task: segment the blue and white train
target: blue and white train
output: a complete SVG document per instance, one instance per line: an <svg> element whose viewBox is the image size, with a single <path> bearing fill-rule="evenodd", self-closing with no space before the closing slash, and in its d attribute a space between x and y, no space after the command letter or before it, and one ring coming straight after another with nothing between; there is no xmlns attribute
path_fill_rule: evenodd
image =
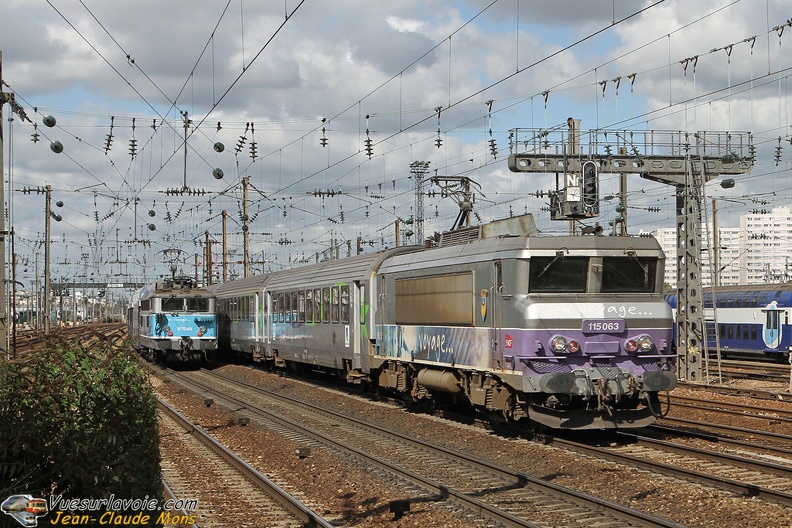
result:
<svg viewBox="0 0 792 528"><path fill-rule="evenodd" d="M191 278L174 278L158 281L143 287L132 295L128 309L128 330L133 345L141 355L151 361L178 362L209 361L213 360L217 347L217 319L215 295L205 289L195 288Z"/></svg>
<svg viewBox="0 0 792 528"><path fill-rule="evenodd" d="M778 361L787 361L792 345L792 326L789 321L792 311L792 284L757 284L751 285L721 286L714 288L715 308L713 308L713 289L708 287L703 289L702 298L705 314L707 334L707 345L710 355L714 355L719 345L722 357L769 358ZM667 292L666 301L676 310L676 293Z"/></svg>
<svg viewBox="0 0 792 528"><path fill-rule="evenodd" d="M676 387L676 357L672 349L672 311L662 296L664 255L654 238L579 236L549 237L502 234L486 238L484 229L470 228L444 235L436 248L402 247L236 280L212 287L217 296L221 351L228 350L293 371L323 371L354 383L365 383L415 402L442 402L475 408L495 420L565 429L641 427L655 421L660 411L659 393Z"/></svg>

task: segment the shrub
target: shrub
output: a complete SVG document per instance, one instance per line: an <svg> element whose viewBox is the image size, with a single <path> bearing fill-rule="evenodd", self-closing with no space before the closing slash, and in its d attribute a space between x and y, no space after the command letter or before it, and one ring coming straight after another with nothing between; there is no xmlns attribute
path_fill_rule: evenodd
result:
<svg viewBox="0 0 792 528"><path fill-rule="evenodd" d="M156 400L147 375L127 346L114 345L108 341L97 345L84 346L52 341L37 351L10 361L0 360L0 501L13 494L30 494L36 496L62 495L66 498L108 498L112 493L117 498L161 498L162 494Z"/></svg>

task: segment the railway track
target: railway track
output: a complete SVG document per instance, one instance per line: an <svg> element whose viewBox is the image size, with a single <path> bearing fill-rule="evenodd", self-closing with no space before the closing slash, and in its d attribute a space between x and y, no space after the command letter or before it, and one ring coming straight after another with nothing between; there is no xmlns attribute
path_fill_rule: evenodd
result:
<svg viewBox="0 0 792 528"><path fill-rule="evenodd" d="M186 525L217 528L247 526L265 526L275 528L301 528L307 526L322 528L332 528L332 524L314 512L307 506L246 463L160 398L158 404L160 412L163 441L168 444L166 448L179 453L179 457L168 457L169 462L163 469L164 479L172 494L181 498L197 500L198 510L186 512L186 518L176 514ZM167 524L174 524L176 519L171 517Z"/></svg>
<svg viewBox="0 0 792 528"><path fill-rule="evenodd" d="M719 365L716 360L711 359L708 364L708 369L705 369L705 376L708 371L710 378L717 378L721 376L727 379L739 379L762 380L783 383L788 383L792 374L791 368L789 364L767 361L763 362L742 360L721 360Z"/></svg>
<svg viewBox="0 0 792 528"><path fill-rule="evenodd" d="M258 422L269 430L276 430L308 447L323 447L383 473L387 479L395 476L408 483L414 494L408 501L440 501L466 509L501 525L526 527L549 526L535 519L551 519L554 523L583 525L632 526L679 526L672 522L525 474L430 444L318 406L206 371L195 373L172 373L179 383L217 401Z"/></svg>
<svg viewBox="0 0 792 528"><path fill-rule="evenodd" d="M116 344L127 337L127 326L122 323L100 323L98 324L83 325L72 327L55 328L49 335L33 330L29 330L17 333L14 347L12 342L12 348L9 355L13 357L35 349L48 341L75 342L84 347L101 340L111 340Z"/></svg>

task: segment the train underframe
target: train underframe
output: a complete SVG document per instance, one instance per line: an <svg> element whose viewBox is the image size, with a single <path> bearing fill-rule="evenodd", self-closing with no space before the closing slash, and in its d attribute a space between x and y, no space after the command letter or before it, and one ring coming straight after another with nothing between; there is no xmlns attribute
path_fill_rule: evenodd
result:
<svg viewBox="0 0 792 528"><path fill-rule="evenodd" d="M141 336L139 352L147 361L169 363L204 362L208 363L214 361L218 341L205 339L197 340L189 336L175 337L165 339L145 337Z"/></svg>
<svg viewBox="0 0 792 528"><path fill-rule="evenodd" d="M543 427L554 429L606 429L643 427L655 422L662 414L663 405L658 394L673 388L676 382L675 373L646 373L647 379L640 383L626 372L617 380L591 380L583 394L572 393L576 391L568 386L553 393L553 381L544 380L542 391L525 392L514 388L523 381L521 374L506 374L507 381L491 372L438 367L400 361L386 360L368 374L352 368L350 360L344 360L339 368L330 368L284 360L276 353L258 355L258 360L268 363L270 367L298 373L314 372L334 376L350 383L368 385L374 390L388 392L404 401L435 407L446 406L455 409L465 405L495 423L514 423L532 430ZM655 390L640 390L639 386L650 386Z"/></svg>
<svg viewBox="0 0 792 528"><path fill-rule="evenodd" d="M507 381L490 372L435 368L404 362L387 361L379 370L377 382L379 387L391 390L414 402L438 402L447 401L455 405L466 403L495 422L519 422L542 425L554 429L607 429L623 427L642 427L655 422L662 411L658 391L637 390L637 384L629 374L618 380L591 380L583 394L566 386L563 392L552 392L547 387L541 392L525 392L514 388L521 380L519 375L506 375L517 379ZM652 383L671 386L674 382L669 375L653 378Z"/></svg>

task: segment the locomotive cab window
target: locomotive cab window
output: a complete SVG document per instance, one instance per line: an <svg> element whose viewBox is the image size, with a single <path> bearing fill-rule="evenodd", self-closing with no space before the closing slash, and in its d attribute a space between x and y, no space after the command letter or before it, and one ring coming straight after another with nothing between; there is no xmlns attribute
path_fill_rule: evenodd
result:
<svg viewBox="0 0 792 528"><path fill-rule="evenodd" d="M186 298L187 311L194 312L205 312L209 311L209 299L205 297L194 297L190 298Z"/></svg>
<svg viewBox="0 0 792 528"><path fill-rule="evenodd" d="M560 253L553 257L532 257L530 261L529 284L529 292L535 292L582 293L586 291L589 265L589 257L565 257Z"/></svg>
<svg viewBox="0 0 792 528"><path fill-rule="evenodd" d="M177 298L172 296L170 297L162 299L162 312L171 312L182 311L184 308L184 302L183 298Z"/></svg>
<svg viewBox="0 0 792 528"><path fill-rule="evenodd" d="M655 290L657 265L657 257L648 257L627 256L623 257L603 257L602 280L601 291L614 293L623 292L650 293Z"/></svg>

